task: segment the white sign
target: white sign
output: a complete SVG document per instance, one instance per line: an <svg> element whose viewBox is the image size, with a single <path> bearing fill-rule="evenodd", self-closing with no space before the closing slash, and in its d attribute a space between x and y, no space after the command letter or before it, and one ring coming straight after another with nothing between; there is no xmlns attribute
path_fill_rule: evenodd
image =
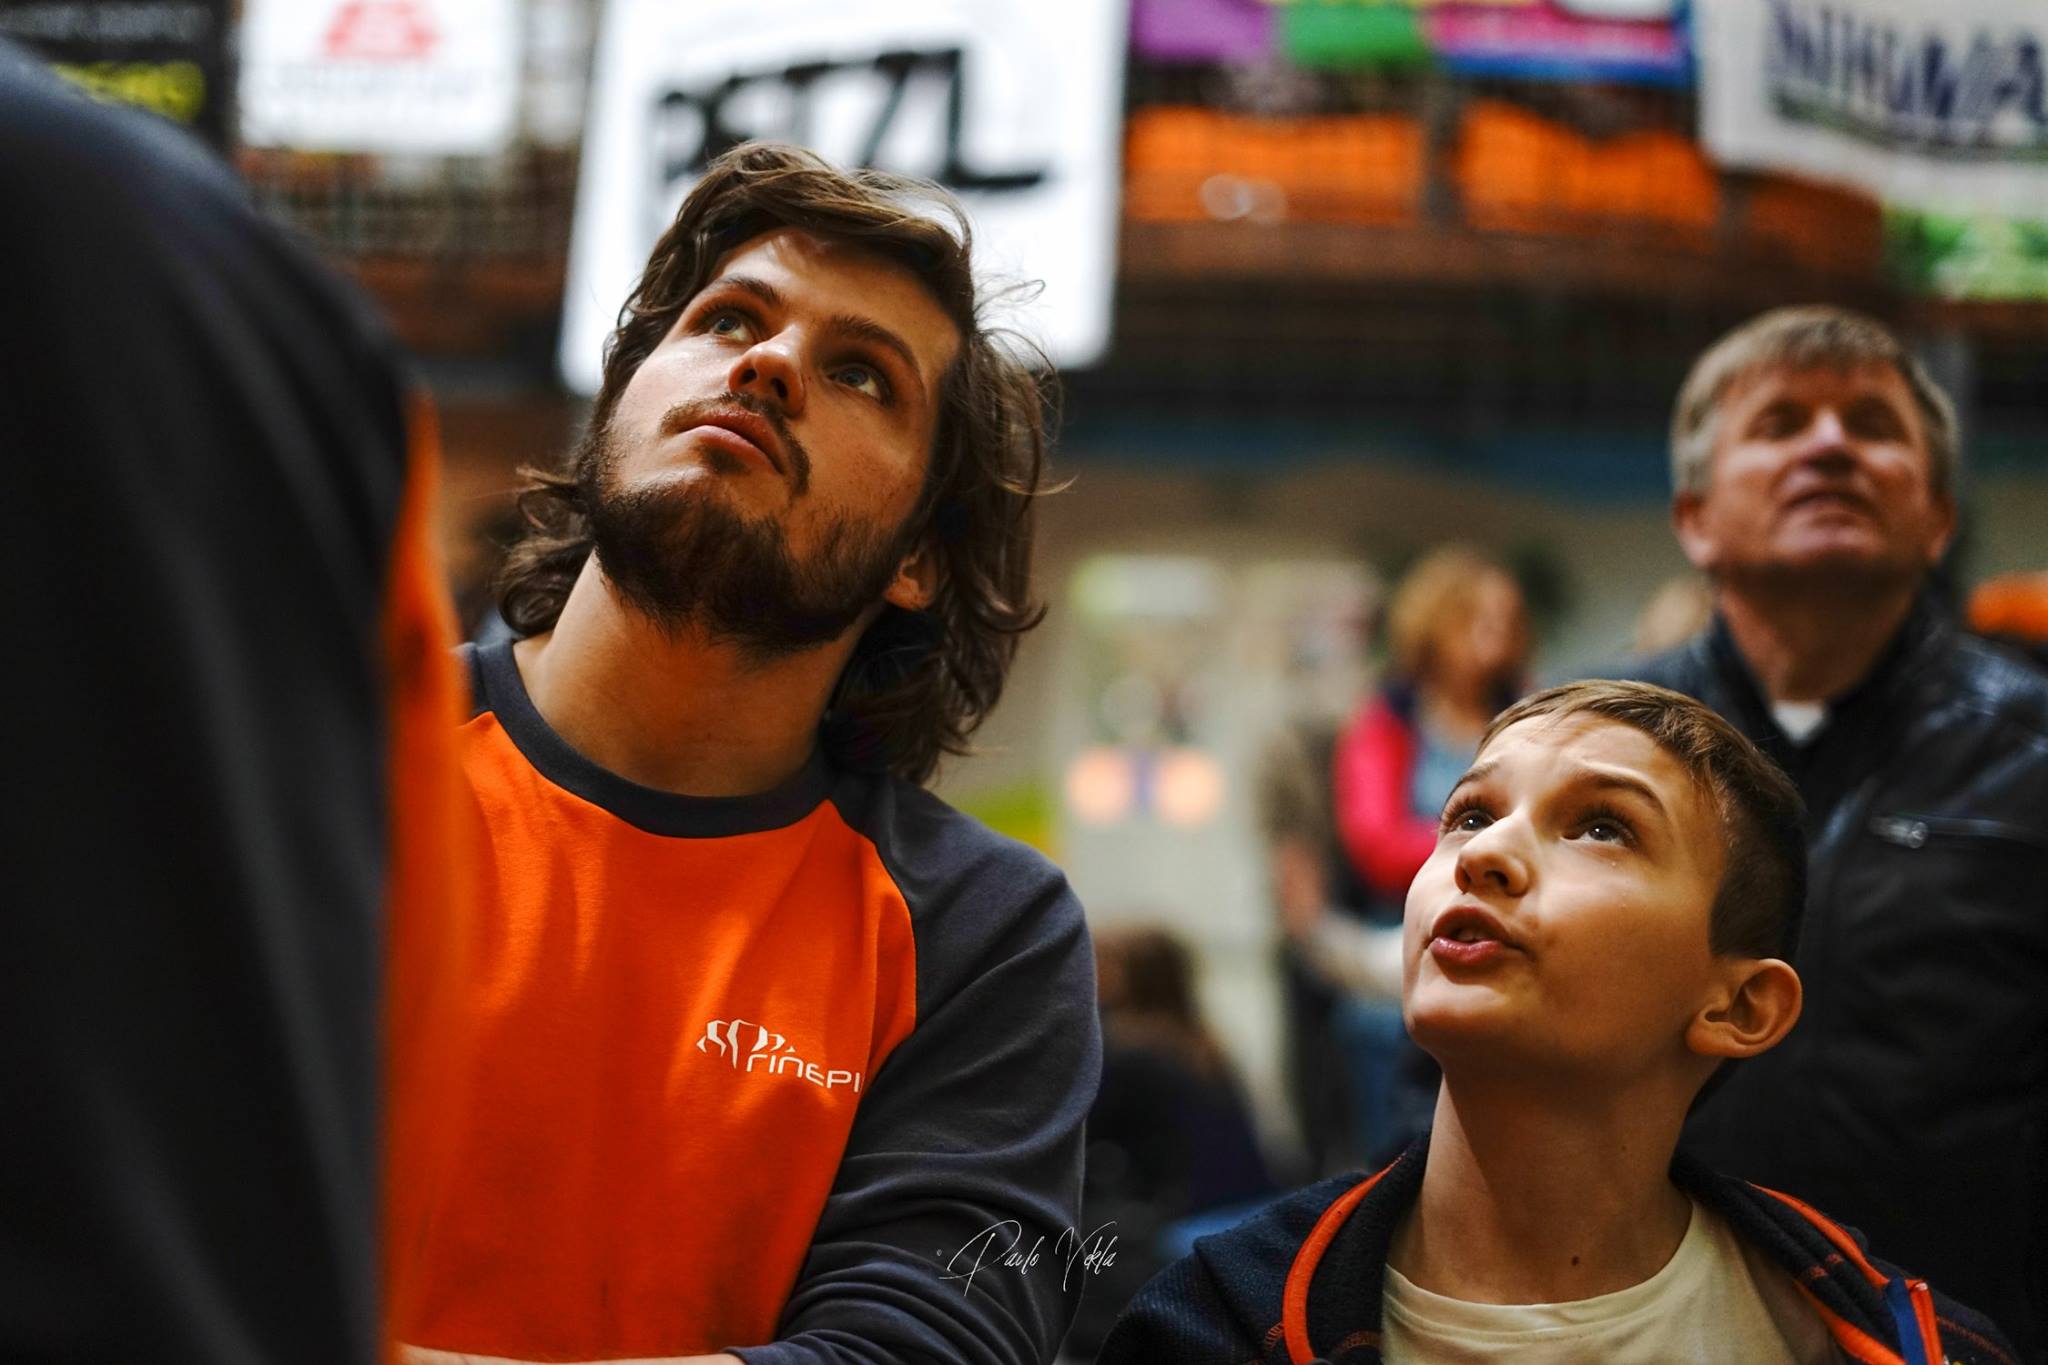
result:
<svg viewBox="0 0 2048 1365"><path fill-rule="evenodd" d="M1704 0L1694 6L1700 73L1701 137L1711 155L1725 164L1787 171L1849 183L1888 199L2019 216L2039 216L2048 202L2048 87L2044 87L2044 53L2048 53L2048 5L2037 0Z"/></svg>
<svg viewBox="0 0 2048 1365"><path fill-rule="evenodd" d="M515 133L520 83L520 16L517 0L248 0L243 10L240 94L242 139L249 144L329 151L440 155L487 154L504 149Z"/></svg>
<svg viewBox="0 0 2048 1365"><path fill-rule="evenodd" d="M766 6L750 0L610 0L599 41L570 256L561 359L565 382L587 395L600 384L602 347L653 246L712 155L750 137L800 143L840 166L872 166L935 180L959 196L974 226L977 273L988 287L1043 281L1043 291L1000 320L1034 338L1061 366L1087 365L1107 348L1119 207L1122 76L1127 15L1123 0L786 0Z"/></svg>

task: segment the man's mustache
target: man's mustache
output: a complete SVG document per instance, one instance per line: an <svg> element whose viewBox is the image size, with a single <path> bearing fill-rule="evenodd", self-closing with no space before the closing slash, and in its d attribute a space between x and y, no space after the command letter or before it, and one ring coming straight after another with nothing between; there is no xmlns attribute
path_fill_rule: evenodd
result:
<svg viewBox="0 0 2048 1365"><path fill-rule="evenodd" d="M758 418L772 429L786 459L794 493L800 495L807 491L811 470L811 461L807 450L790 429L787 419L777 406L746 393L728 393L717 398L692 400L673 405L664 414L658 429L667 436L705 423L722 411L740 410Z"/></svg>

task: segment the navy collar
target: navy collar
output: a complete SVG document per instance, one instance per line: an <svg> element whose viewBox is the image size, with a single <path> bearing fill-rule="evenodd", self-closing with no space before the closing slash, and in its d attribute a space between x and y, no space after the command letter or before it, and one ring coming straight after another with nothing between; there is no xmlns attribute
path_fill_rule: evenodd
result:
<svg viewBox="0 0 2048 1365"><path fill-rule="evenodd" d="M541 716L526 688L513 655L512 639L474 647L472 659L480 709L491 711L521 754L545 779L648 833L674 837L726 837L786 827L804 818L827 797L833 780L820 748L815 748L804 766L788 780L767 792L739 797L687 796L644 786L605 769L571 747Z"/></svg>

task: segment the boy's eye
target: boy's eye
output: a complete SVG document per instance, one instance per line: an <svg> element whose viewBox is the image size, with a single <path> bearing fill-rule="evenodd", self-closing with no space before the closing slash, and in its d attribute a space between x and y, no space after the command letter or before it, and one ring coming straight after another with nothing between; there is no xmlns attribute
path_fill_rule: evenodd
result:
<svg viewBox="0 0 2048 1365"><path fill-rule="evenodd" d="M1443 816L1441 827L1444 833L1457 832L1474 833L1492 823L1492 815L1476 803L1466 802L1448 809Z"/></svg>
<svg viewBox="0 0 2048 1365"><path fill-rule="evenodd" d="M1602 811L1589 811L1579 821L1579 833L1594 842L1627 844L1633 842L1636 835L1632 825L1618 814Z"/></svg>

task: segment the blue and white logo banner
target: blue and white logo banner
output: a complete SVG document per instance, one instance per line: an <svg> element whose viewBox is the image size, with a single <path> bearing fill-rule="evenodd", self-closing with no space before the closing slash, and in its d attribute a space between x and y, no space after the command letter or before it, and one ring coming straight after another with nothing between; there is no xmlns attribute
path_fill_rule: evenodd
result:
<svg viewBox="0 0 2048 1365"><path fill-rule="evenodd" d="M1705 0L1695 5L1702 140L1713 157L1730 166L1788 171L1858 186L1889 200L2003 215L2039 216L2048 200L2048 4L2041 0Z"/></svg>

